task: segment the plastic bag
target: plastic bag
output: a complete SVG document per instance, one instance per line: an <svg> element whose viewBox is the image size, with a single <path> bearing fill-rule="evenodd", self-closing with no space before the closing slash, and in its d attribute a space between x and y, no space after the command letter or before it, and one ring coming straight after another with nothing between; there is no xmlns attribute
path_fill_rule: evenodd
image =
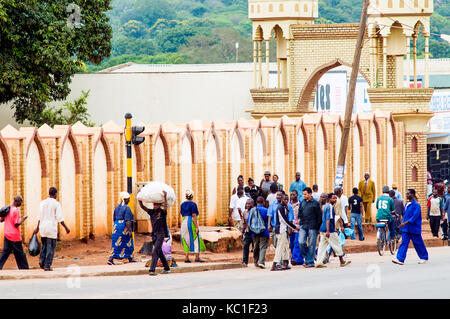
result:
<svg viewBox="0 0 450 319"><path fill-rule="evenodd" d="M30 240L28 250L29 248L29 254L34 257L40 254L40 245L36 234L33 234Z"/></svg>
<svg viewBox="0 0 450 319"><path fill-rule="evenodd" d="M343 232L339 232L339 237L340 243L342 247L345 246L346 240L345 241L345 236Z"/></svg>
<svg viewBox="0 0 450 319"><path fill-rule="evenodd" d="M354 235L355 231L350 228L345 228L344 230L345 236L349 237L354 238Z"/></svg>
<svg viewBox="0 0 450 319"><path fill-rule="evenodd" d="M148 207L150 203L163 203L164 201L163 191L167 191L167 203L169 208L174 205L176 201L176 197L173 188L166 184L161 182L148 182L140 191L137 196L137 199L143 202L143 204Z"/></svg>

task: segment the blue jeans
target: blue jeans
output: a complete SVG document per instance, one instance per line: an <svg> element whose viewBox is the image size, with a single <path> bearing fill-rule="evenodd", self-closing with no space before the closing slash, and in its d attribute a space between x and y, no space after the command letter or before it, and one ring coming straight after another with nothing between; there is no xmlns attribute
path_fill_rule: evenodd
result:
<svg viewBox="0 0 450 319"><path fill-rule="evenodd" d="M362 224L362 215L360 214L355 213L351 213L350 218L351 216L351 228L354 232L355 229L355 222L356 222L358 229L359 240L363 240L364 238ZM353 233L352 238L350 239L354 240L355 238L355 233Z"/></svg>
<svg viewBox="0 0 450 319"><path fill-rule="evenodd" d="M301 226L299 233L299 242L301 251L301 255L304 257L306 265L310 265L314 266L314 260L315 256L316 246L318 231L315 229L305 229ZM307 240L308 238L308 245L306 244Z"/></svg>

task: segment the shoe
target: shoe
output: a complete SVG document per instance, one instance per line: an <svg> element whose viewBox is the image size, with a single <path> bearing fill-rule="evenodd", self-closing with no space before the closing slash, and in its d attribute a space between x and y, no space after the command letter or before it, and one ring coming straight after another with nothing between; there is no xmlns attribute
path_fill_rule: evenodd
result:
<svg viewBox="0 0 450 319"><path fill-rule="evenodd" d="M258 267L262 269L265 269L265 265L263 264L259 264Z"/></svg>
<svg viewBox="0 0 450 319"><path fill-rule="evenodd" d="M421 264L423 264L427 262L429 260L420 259L418 263Z"/></svg>
<svg viewBox="0 0 450 319"><path fill-rule="evenodd" d="M243 262L240 264L244 266L244 267L248 267L248 264Z"/></svg>
<svg viewBox="0 0 450 319"><path fill-rule="evenodd" d="M197 259L195 259L195 262L200 262L201 263L205 262L205 260Z"/></svg>
<svg viewBox="0 0 450 319"><path fill-rule="evenodd" d="M187 263L191 263L192 262L188 259L183 262Z"/></svg>
<svg viewBox="0 0 450 319"><path fill-rule="evenodd" d="M345 263L341 263L340 266L340 267L344 267L350 264L352 262L350 261L345 261Z"/></svg>
<svg viewBox="0 0 450 319"><path fill-rule="evenodd" d="M163 270L163 273L165 274L169 274L172 272L169 270Z"/></svg>
<svg viewBox="0 0 450 319"><path fill-rule="evenodd" d="M315 265L315 268L326 268L327 266L323 264L319 264Z"/></svg>
<svg viewBox="0 0 450 319"><path fill-rule="evenodd" d="M364 241L366 239L364 238L360 239L358 240L360 241Z"/></svg>
<svg viewBox="0 0 450 319"><path fill-rule="evenodd" d="M44 271L53 271L53 269L51 268L44 268Z"/></svg>
<svg viewBox="0 0 450 319"><path fill-rule="evenodd" d="M39 265L41 269L44 269L44 264L40 262L39 261Z"/></svg>
<svg viewBox="0 0 450 319"><path fill-rule="evenodd" d="M393 258L392 261L394 263L400 265L404 265L404 262L399 261L397 258Z"/></svg>
<svg viewBox="0 0 450 319"><path fill-rule="evenodd" d="M129 263L136 263L137 261L133 259L129 259Z"/></svg>
<svg viewBox="0 0 450 319"><path fill-rule="evenodd" d="M107 263L109 265L115 265L114 261L112 260L108 260Z"/></svg>
<svg viewBox="0 0 450 319"><path fill-rule="evenodd" d="M151 276L156 276L157 275L156 272L152 271L154 272L150 271L149 274Z"/></svg>

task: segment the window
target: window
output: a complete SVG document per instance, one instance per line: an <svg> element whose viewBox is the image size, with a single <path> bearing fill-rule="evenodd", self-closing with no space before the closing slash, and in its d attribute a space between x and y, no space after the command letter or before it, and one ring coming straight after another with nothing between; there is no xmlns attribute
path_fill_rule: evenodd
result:
<svg viewBox="0 0 450 319"><path fill-rule="evenodd" d="M416 153L417 151L417 138L415 137L413 137L411 143L411 151L412 153Z"/></svg>

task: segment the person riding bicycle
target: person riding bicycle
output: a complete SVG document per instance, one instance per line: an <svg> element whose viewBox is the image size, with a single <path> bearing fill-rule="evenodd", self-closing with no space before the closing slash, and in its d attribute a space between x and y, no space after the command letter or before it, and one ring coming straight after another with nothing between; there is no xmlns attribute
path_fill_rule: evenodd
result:
<svg viewBox="0 0 450 319"><path fill-rule="evenodd" d="M388 220L387 224L389 229L389 240L394 239L395 237L395 233L394 220L392 217L392 213L395 213L395 207L393 199L389 195L389 191L390 191L388 186L383 186L382 190L383 194L377 198L376 204L377 212L376 217L376 221L379 222L382 220Z"/></svg>

